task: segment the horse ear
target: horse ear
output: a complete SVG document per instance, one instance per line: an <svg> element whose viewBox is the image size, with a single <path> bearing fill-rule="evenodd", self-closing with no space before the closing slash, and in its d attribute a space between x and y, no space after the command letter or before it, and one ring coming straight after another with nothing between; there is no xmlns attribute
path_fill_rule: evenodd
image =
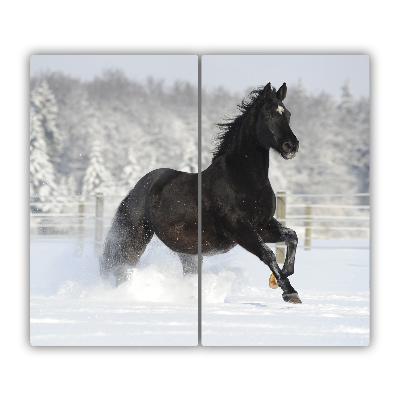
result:
<svg viewBox="0 0 400 400"><path fill-rule="evenodd" d="M270 96L271 92L271 83L269 83L264 87L263 92L263 98L266 98Z"/></svg>
<svg viewBox="0 0 400 400"><path fill-rule="evenodd" d="M283 83L283 84L278 91L277 90L276 96L278 100L283 101L285 99L287 92L287 88L286 83Z"/></svg>

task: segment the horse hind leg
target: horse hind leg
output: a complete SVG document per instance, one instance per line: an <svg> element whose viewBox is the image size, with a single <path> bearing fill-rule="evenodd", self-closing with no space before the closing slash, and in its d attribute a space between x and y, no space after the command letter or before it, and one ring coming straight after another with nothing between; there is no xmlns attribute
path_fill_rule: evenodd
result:
<svg viewBox="0 0 400 400"><path fill-rule="evenodd" d="M198 273L198 256L196 255L192 255L180 253L178 255L182 264L183 270L183 275L186 276L196 274Z"/></svg>

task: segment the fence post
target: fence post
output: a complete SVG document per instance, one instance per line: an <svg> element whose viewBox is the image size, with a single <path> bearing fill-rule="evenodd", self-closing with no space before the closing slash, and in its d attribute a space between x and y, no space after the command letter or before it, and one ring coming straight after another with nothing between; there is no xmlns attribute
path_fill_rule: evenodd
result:
<svg viewBox="0 0 400 400"><path fill-rule="evenodd" d="M284 191L278 191L277 194L277 206L276 211L277 219L286 219L286 192ZM276 244L276 255L277 263L284 263L285 259L285 255L286 247L284 242L280 242ZM285 226L286 226L286 221L282 221L281 224Z"/></svg>
<svg viewBox="0 0 400 400"><path fill-rule="evenodd" d="M85 204L83 199L81 199L78 205L78 240L76 248L76 254L77 256L81 256L83 252L84 237L85 233L84 230L84 222Z"/></svg>
<svg viewBox="0 0 400 400"><path fill-rule="evenodd" d="M305 235L305 250L311 250L311 222L312 208L310 203L309 202L306 206L306 210Z"/></svg>
<svg viewBox="0 0 400 400"><path fill-rule="evenodd" d="M96 194L95 225L95 251L97 255L100 251L102 246L103 230L103 219L104 201L104 197L102 193L98 193Z"/></svg>

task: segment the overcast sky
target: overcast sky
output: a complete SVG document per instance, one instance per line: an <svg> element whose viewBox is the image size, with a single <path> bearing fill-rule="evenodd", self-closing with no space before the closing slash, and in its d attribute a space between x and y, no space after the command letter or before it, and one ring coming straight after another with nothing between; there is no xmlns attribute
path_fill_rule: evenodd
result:
<svg viewBox="0 0 400 400"><path fill-rule="evenodd" d="M31 76L39 74L46 71L60 71L68 75L85 80L91 80L96 76L101 76L103 72L109 69L118 69L124 71L127 77L142 82L146 80L150 76L156 79L163 79L166 85L170 85L177 80L188 81L193 84L197 85L198 79L198 57L195 55L33 55L30 60Z"/></svg>
<svg viewBox="0 0 400 400"><path fill-rule="evenodd" d="M312 93L317 94L323 91L336 97L340 97L340 88L347 79L350 83L351 89L355 97L363 96L369 98L369 57L365 55L203 55L201 64L202 74L202 86L207 89L212 90L222 86L233 92L245 93L248 89L271 82L273 86L279 87L283 82L287 83L289 90L291 85L297 84L301 80L302 84ZM175 80L188 81L197 86L198 76L198 58L194 55L33 55L30 64L32 76L48 71L60 71L71 76L85 80L91 80L96 76L100 76L106 69L121 69L129 78L143 82L150 76L156 79L163 79L166 85L171 85Z"/></svg>
<svg viewBox="0 0 400 400"><path fill-rule="evenodd" d="M369 57L364 55L240 55L202 56L202 79L203 87L212 88L221 85L239 92L271 82L273 86L279 88L282 83L286 81L289 91L291 85L297 84L300 80L307 90L314 94L318 94L323 91L336 97L340 97L340 88L348 78L354 97L360 96L369 97Z"/></svg>

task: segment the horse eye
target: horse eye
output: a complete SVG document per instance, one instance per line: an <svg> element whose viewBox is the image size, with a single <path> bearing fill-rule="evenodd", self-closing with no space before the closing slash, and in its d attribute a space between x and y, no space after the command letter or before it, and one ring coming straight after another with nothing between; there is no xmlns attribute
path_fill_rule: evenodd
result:
<svg viewBox="0 0 400 400"><path fill-rule="evenodd" d="M265 117L266 120L269 120L270 118L270 114L266 114Z"/></svg>

